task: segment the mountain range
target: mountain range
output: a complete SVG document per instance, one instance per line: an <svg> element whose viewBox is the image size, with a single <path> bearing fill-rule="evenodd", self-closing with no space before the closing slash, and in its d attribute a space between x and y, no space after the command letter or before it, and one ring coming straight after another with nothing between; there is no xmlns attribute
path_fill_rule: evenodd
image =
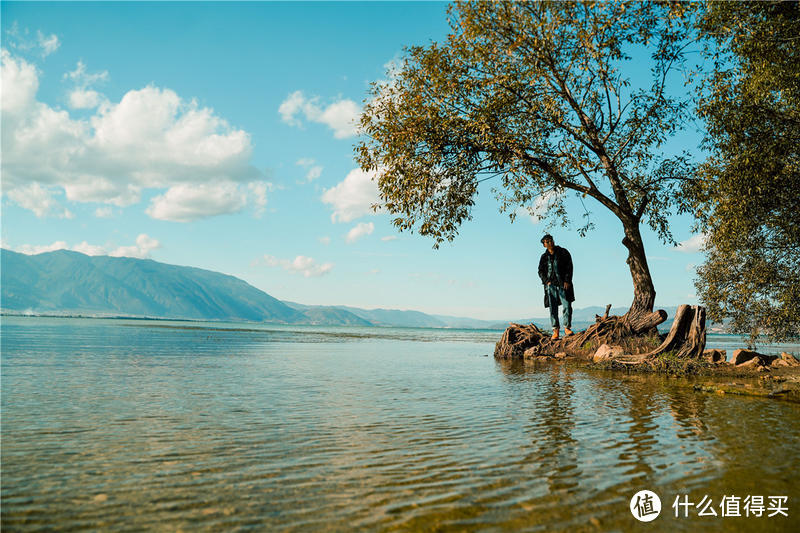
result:
<svg viewBox="0 0 800 533"><path fill-rule="evenodd" d="M0 260L0 307L4 313L139 317L199 320L236 320L288 324L504 329L509 321L491 321L441 315L433 315L411 310L367 309L343 306L317 306L279 300L236 277L198 268L170 265L147 259L87 255L73 251L61 250L29 256L2 248ZM603 306L574 309L573 320L576 326L594 321L594 314L603 314ZM547 324L547 318L526 318L513 322ZM627 308L614 308L611 314L623 314Z"/></svg>

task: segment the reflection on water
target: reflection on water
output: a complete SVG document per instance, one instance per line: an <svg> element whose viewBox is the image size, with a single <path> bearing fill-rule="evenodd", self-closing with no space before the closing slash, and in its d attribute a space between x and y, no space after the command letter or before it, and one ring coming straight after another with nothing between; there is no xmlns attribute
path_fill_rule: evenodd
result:
<svg viewBox="0 0 800 533"><path fill-rule="evenodd" d="M120 321L4 318L2 328L2 528L9 531L46 529L137 530L296 529L627 531L642 527L664 531L697 529L762 531L796 531L800 514L800 488L794 471L800 462L800 406L778 401L697 393L680 380L661 377L588 372L559 365L496 361L490 357L496 332L198 325L165 328ZM678 493L699 500L706 494L718 504L723 495L788 495L789 518L674 518L670 506ZM627 510L631 495L645 487L661 495L664 511L656 521L641 527Z"/></svg>

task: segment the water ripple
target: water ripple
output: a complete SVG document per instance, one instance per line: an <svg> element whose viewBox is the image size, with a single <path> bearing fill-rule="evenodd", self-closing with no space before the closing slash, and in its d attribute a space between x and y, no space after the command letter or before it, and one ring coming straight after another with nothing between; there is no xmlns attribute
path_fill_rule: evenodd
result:
<svg viewBox="0 0 800 533"><path fill-rule="evenodd" d="M792 404L700 394L667 378L587 373L561 366L501 363L468 355L492 352L484 333L437 332L420 342L420 332L382 331L376 336L333 332L171 328L121 325L108 321L45 322L41 325L3 323L2 528L9 530L283 530L588 530L593 520L609 531L630 529L629 498L642 486L664 495L755 493L800 496L791 465L800 464L798 407ZM663 528L686 530L686 523L663 521Z"/></svg>

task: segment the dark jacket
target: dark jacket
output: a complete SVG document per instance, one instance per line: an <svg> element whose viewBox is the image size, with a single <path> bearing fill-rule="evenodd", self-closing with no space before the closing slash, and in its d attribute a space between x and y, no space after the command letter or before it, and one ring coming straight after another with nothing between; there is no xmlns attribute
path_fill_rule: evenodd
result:
<svg viewBox="0 0 800 533"><path fill-rule="evenodd" d="M572 284L573 269L573 265L570 253L564 248L555 245L554 259L556 275L559 286L563 286L564 281L570 284L566 292L567 301L572 302L575 300L574 293L574 288ZM539 262L538 273L544 286L546 287L547 281L549 252L545 251L542 255ZM545 289L544 303L545 307L550 307Z"/></svg>

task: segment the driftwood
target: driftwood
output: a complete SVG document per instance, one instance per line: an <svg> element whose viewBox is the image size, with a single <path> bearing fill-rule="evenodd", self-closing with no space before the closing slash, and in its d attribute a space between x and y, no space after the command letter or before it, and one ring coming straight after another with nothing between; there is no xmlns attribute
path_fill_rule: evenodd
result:
<svg viewBox="0 0 800 533"><path fill-rule="evenodd" d="M539 356L554 356L559 353L591 359L594 351L604 344L623 347L623 353L613 357L614 361L629 365L642 364L651 364L663 355L669 353L671 357L684 360L702 360L706 342L705 320L705 308L698 306L681 305L677 311L669 333L665 336L660 336L655 328L666 320L667 314L662 310L635 315L609 316L610 304L602 317L596 314L596 322L585 330L553 341L548 333L533 325L510 324L495 348L495 358L502 359L528 358ZM653 341L661 343L654 349L643 351L642 346L653 346Z"/></svg>

